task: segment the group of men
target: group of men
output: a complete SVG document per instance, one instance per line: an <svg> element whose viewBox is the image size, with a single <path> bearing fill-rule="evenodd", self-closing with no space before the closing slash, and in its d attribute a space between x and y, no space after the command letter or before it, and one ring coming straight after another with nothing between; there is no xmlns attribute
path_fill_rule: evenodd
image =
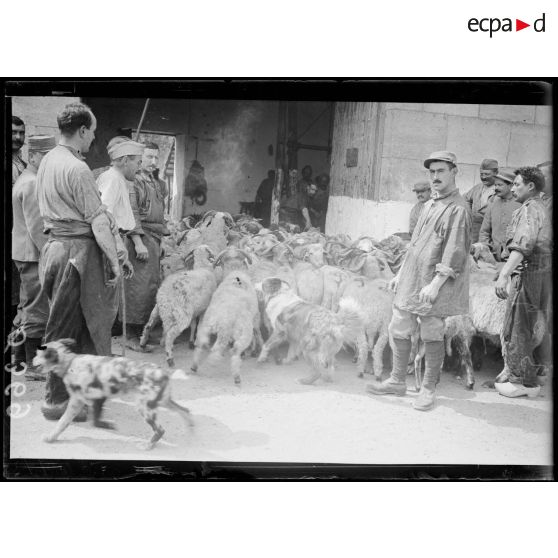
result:
<svg viewBox="0 0 558 558"><path fill-rule="evenodd" d="M279 221L297 226L302 230L307 230L311 228L316 228L325 233L325 222L328 204L330 176L324 172L313 179L313 169L309 164L302 169L302 177L298 180L295 192L286 192L281 196L279 214ZM270 225L272 194L275 183L275 170L269 170L267 178L263 180L257 191L255 203L256 207L256 217L262 218L262 225L266 227Z"/></svg>
<svg viewBox="0 0 558 558"><path fill-rule="evenodd" d="M143 145L124 136L116 136L106 145L111 166L96 177L83 159L94 139L97 122L92 110L82 103L70 103L57 115L60 137L57 145L54 136L38 135L28 138L29 161L25 164L20 152L25 140L25 125L18 117L12 117L12 197L13 211L12 256L21 284L14 332L24 339L25 343L14 343L15 365L25 363L27 379L45 379L31 364L38 345L55 339L70 338L77 342L78 352L105 355L111 355L111 332L126 307L129 332L127 346L135 350L152 350L152 346L140 348L138 338L153 308L160 279L161 237L169 234L164 219L167 185L156 177L159 147L150 143ZM42 411L46 418L56 420L63 414L69 397L61 380L49 373Z"/></svg>
<svg viewBox="0 0 558 558"><path fill-rule="evenodd" d="M167 187L156 175L158 149L155 144L142 145L124 136L117 136L106 145L112 166L95 176L83 159L95 136L97 121L89 106L72 102L57 115L61 138L57 146L53 136L33 136L28 139L29 160L26 164L19 153L25 138L24 122L17 118L12 119L13 229L12 256L21 281L18 311L14 324L25 336L24 352L15 356L27 364L29 379L41 377L31 364L37 345L59 338L75 338L80 352L107 355L111 354L111 330L125 306L131 330L130 347L141 351L137 339L153 308L160 279L161 238L169 234L164 221ZM504 370L495 386L500 394L511 397L538 394L536 347L542 328L548 330L550 322L551 276L551 185L539 167L523 167L510 172L500 170L495 160L486 159L481 165L481 182L463 197L456 188L457 157L450 151L433 152L423 163L431 179L414 185L418 200L410 219L411 240L402 266L389 285L395 293L390 331L394 364L389 379L368 385L370 393L405 395L412 336L418 329L425 347L426 368L422 388L413 406L419 410L432 409L444 355L444 318L469 312L469 253L478 242L487 244L497 260L505 262L494 282L497 296L508 299L503 338ZM311 167L305 166L295 195L281 200L280 218L306 229L325 225L329 179L326 174L313 181ZM69 398L60 379L49 374L42 412L48 419L59 419ZM270 202L275 177L270 174L258 199ZM118 287L124 281L125 298L120 299ZM551 165L542 165L548 177Z"/></svg>
<svg viewBox="0 0 558 558"><path fill-rule="evenodd" d="M456 186L455 179L458 171L456 155L448 150L431 154L423 163L430 175L430 182L417 182L413 188L419 198L410 215L411 240L402 266L389 285L395 294L392 319L389 327L393 352L393 367L389 378L382 382L376 381L366 386L369 392L378 395L405 395L407 368L411 352L413 335L418 329L425 348L425 374L419 394L413 405L415 409L425 411L434 407L436 389L445 353L444 340L444 318L469 312L469 252L479 242L486 244L491 250L496 260L505 262L495 279L495 292L498 297L508 300L504 321L503 344L504 369L495 384L497 391L506 397L537 396L540 390L538 374L549 360L536 351L544 337L550 340L552 279L551 272L552 241L551 218L552 195L543 173L539 167L522 167L510 172L500 170L496 161L486 158L481 165L481 183L462 196ZM549 174L551 165L543 164Z"/></svg>

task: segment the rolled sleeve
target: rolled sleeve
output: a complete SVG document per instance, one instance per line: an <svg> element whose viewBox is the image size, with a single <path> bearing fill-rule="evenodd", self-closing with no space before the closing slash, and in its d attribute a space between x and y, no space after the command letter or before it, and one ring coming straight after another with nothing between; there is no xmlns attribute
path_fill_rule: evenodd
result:
<svg viewBox="0 0 558 558"><path fill-rule="evenodd" d="M529 206L523 205L517 212L511 239L507 242L507 250L511 252L515 250L523 254L526 259L531 255L536 244L538 232L541 226L537 213L531 212Z"/></svg>
<svg viewBox="0 0 558 558"><path fill-rule="evenodd" d="M74 174L73 178L75 186L74 197L76 208L82 215L85 222L91 224L93 220L105 211L105 206L103 206L100 194L92 172L85 166L82 168L72 170Z"/></svg>
<svg viewBox="0 0 558 558"><path fill-rule="evenodd" d="M135 184L131 184L127 184L130 203L134 219L135 224L133 229L129 230L126 234L126 236L144 235L145 234L142 228L140 215L139 208L138 197L138 193Z"/></svg>

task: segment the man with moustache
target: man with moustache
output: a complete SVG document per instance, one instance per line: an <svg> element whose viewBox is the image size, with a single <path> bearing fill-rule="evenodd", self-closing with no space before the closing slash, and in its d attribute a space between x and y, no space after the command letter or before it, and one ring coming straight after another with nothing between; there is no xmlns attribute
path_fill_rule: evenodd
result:
<svg viewBox="0 0 558 558"><path fill-rule="evenodd" d="M534 351L541 343L551 320L552 268L552 231L549 213L540 197L545 185L544 176L537 167L523 167L516 170L512 191L514 197L522 206L514 212L506 244L504 257L507 261L501 270L495 284L496 295L500 298L509 300L504 321L502 354L504 358L504 371L498 376L495 387L500 394L507 397L529 396L534 397L539 394L540 388L537 376L542 364ZM512 283L508 294L508 282Z"/></svg>
<svg viewBox="0 0 558 558"><path fill-rule="evenodd" d="M481 182L475 186L463 196L469 205L472 213L472 234L471 239L472 243L478 242L480 228L487 208L494 198L494 184L495 178L498 173L498 162L493 159L485 159L481 162L480 169L480 174Z"/></svg>
<svg viewBox="0 0 558 558"><path fill-rule="evenodd" d="M121 276L121 263L126 277L132 272L125 250L118 249L118 230L103 204L92 173L83 159L95 137L96 119L90 108L81 103L72 103L65 106L57 117L61 137L58 145L44 157L38 170L36 182L39 207L49 238L41 252L39 269L42 291L51 304L45 334L45 343L67 337L76 340L76 352L103 355L111 355L111 327L115 319L118 307L116 286ZM45 400L41 409L46 419L58 420L64 412L69 397L62 379L55 374L48 373Z"/></svg>
<svg viewBox="0 0 558 558"><path fill-rule="evenodd" d="M47 239L43 231L43 221L40 214L36 190L37 169L45 155L56 146L55 137L46 135L42 136L29 136L29 163L14 184L12 192L12 210L13 218L12 241L12 258L18 270L21 282L19 294L20 304L18 315L13 325L22 329L25 335L23 355L16 352L16 365L24 361L27 366L25 378L29 380L41 380L46 378L31 364L37 349L42 343L49 312L48 300L41 290L39 275L39 254Z"/></svg>
<svg viewBox="0 0 558 558"><path fill-rule="evenodd" d="M507 229L511 221L513 212L522 205L514 199L511 188L515 177L513 173L503 171L499 171L495 178L494 186L495 190L495 197L492 203L488 207L484 216L479 235L479 241L471 247L475 249L480 245L485 245L489 247L495 258L498 262L502 261L502 251L505 246L507 238Z"/></svg>
<svg viewBox="0 0 558 558"><path fill-rule="evenodd" d="M418 200L411 210L409 221L409 234L412 236L414 230L421 212L424 207L426 202L431 198L431 184L427 181L421 181L414 184L412 188L416 195L417 200Z"/></svg>
<svg viewBox="0 0 558 558"><path fill-rule="evenodd" d="M552 161L548 161L538 164L537 166L543 175L545 179L545 185L543 190L541 193L541 198L545 206L549 211L551 216L552 212L552 203L553 199L552 188Z"/></svg>
<svg viewBox="0 0 558 558"><path fill-rule="evenodd" d="M156 294L161 281L160 277L161 237L170 235L164 220L165 200L169 192L165 183L155 176L158 166L159 146L150 142L145 144L140 169L136 174L133 187L130 192L130 200L135 219L135 227L127 233L128 240L127 245L134 270L134 274L125 284L127 310L128 336L127 346L133 350L141 352L151 352L153 348L150 344L142 348L139 344L139 338L155 304ZM133 236L141 238L139 243L133 240Z"/></svg>
<svg viewBox="0 0 558 558"><path fill-rule="evenodd" d="M444 318L454 315L467 314L469 306L469 277L468 256L470 247L471 217L467 204L456 187L457 161L454 152L440 151L431 154L424 163L430 174L430 180L434 193L432 199L426 202L417 223L400 270L388 285L395 293L392 318L389 328L393 351L393 367L389 378L382 382L375 381L367 386L367 391L377 395L393 394L403 396L406 392L407 368L411 351L411 337L418 328L425 347L426 366L423 382L418 396L413 405L416 410L426 411L434 406L436 385L439 379L445 352L444 343Z"/></svg>
<svg viewBox="0 0 558 558"><path fill-rule="evenodd" d="M25 142L25 124L18 116L12 116L12 186L28 164L21 158L21 149Z"/></svg>

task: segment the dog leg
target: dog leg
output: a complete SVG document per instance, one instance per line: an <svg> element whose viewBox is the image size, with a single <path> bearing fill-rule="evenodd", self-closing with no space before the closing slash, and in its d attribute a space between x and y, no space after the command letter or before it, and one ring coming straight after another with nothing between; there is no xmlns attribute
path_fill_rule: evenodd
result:
<svg viewBox="0 0 558 558"><path fill-rule="evenodd" d="M284 332L276 330L271 335L265 343L263 344L262 349L258 358L257 361L259 363L265 362L267 359L270 351L278 346L285 340L286 336Z"/></svg>
<svg viewBox="0 0 558 558"><path fill-rule="evenodd" d="M192 428L195 424L191 416L189 409L180 405L173 400L169 397L165 403L165 405L168 409L173 411L179 414L183 419L186 423L188 427Z"/></svg>
<svg viewBox="0 0 558 558"><path fill-rule="evenodd" d="M60 435L69 425L82 409L86 405L84 401L75 397L71 397L68 403L66 410L58 422L52 433L43 437L43 441L50 443L56 441Z"/></svg>
<svg viewBox="0 0 558 558"><path fill-rule="evenodd" d="M93 409L93 423L95 427L114 430L116 429L115 425L113 421L109 421L101 420L104 402L106 401L106 398L92 400L94 401L92 405Z"/></svg>
<svg viewBox="0 0 558 558"><path fill-rule="evenodd" d="M145 403L142 403L139 409L140 413L148 424L153 430L154 432L149 442L142 444L142 449L149 450L153 448L157 442L164 435L165 431L161 426L157 424L156 419L156 412L146 407Z"/></svg>
<svg viewBox="0 0 558 558"><path fill-rule="evenodd" d="M333 361L332 361L329 366L327 366L325 370L322 374L323 380L326 382L331 383L333 382L333 378L335 374L335 366Z"/></svg>
<svg viewBox="0 0 558 558"><path fill-rule="evenodd" d="M240 387L241 383L240 371L241 363L241 350L235 345L232 352L231 359L231 372L235 385Z"/></svg>
<svg viewBox="0 0 558 558"><path fill-rule="evenodd" d="M361 331L363 332L357 337L356 342L356 353L357 359L356 361L357 365L358 377L360 378L364 377L364 373L366 365L369 350L365 331Z"/></svg>
<svg viewBox="0 0 558 558"><path fill-rule="evenodd" d="M143 330L139 343L140 347L143 348L148 344L149 335L153 328L159 320L159 311L158 306L156 303L151 313L148 321Z"/></svg>

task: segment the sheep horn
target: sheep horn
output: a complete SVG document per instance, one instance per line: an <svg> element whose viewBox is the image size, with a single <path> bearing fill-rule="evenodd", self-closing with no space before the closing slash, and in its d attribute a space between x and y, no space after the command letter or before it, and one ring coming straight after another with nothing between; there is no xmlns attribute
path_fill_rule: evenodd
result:
<svg viewBox="0 0 558 558"><path fill-rule="evenodd" d="M252 263L252 259L245 251L241 249L237 249L243 256L248 262L249 265L253 264Z"/></svg>
<svg viewBox="0 0 558 558"><path fill-rule="evenodd" d="M213 266L215 267L220 264L222 257L230 250L227 248L220 252L216 258L215 259Z"/></svg>
<svg viewBox="0 0 558 558"><path fill-rule="evenodd" d="M188 230L184 230L180 235L179 234L176 241L177 245L180 245L186 236L189 231Z"/></svg>

